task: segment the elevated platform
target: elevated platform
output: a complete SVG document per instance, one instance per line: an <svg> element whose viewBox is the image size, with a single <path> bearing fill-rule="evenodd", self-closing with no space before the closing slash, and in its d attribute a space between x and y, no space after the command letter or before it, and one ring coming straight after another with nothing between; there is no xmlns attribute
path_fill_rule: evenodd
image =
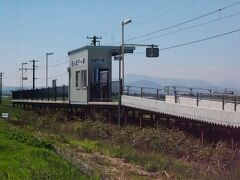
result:
<svg viewBox="0 0 240 180"><path fill-rule="evenodd" d="M148 99L139 97L128 96L124 95L122 97L122 104L125 106L138 109L155 112L178 117L181 118L187 118L191 120L194 120L212 124L229 127L238 128L240 127L240 112L228 111L221 110L215 109L211 109L198 106L198 107L194 106L181 104L177 103L169 103L165 101L160 101L152 99Z"/></svg>

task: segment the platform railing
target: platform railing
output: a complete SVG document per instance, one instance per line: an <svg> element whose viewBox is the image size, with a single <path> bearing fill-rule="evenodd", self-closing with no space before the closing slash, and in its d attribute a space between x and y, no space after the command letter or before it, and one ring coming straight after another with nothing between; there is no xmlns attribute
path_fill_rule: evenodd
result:
<svg viewBox="0 0 240 180"><path fill-rule="evenodd" d="M123 88L123 95L142 97L141 98L153 99L161 101L171 102L176 103L181 103L186 100L190 104L196 106L202 106L204 101L211 102L217 103L217 106L221 106L221 110L230 109L236 111L239 109L238 106L240 103L240 92L236 91L217 90L200 88L193 88L170 86L166 86L162 88L154 88L134 86L128 86L128 85ZM42 88L26 90L20 90L12 92L12 100L25 100L48 101L68 101L68 86L62 85L64 86L56 87ZM114 82L104 83L92 84L87 87L90 92L90 101L95 102L109 102L118 101L119 89L119 85L118 81L112 81Z"/></svg>
<svg viewBox="0 0 240 180"><path fill-rule="evenodd" d="M68 99L68 86L62 85L64 86L57 87L39 88L33 90L33 89L22 90L14 91L12 93L12 99L15 100L27 100L46 101L67 101Z"/></svg>
<svg viewBox="0 0 240 180"><path fill-rule="evenodd" d="M166 99L170 100L172 96L173 103L182 103L179 101L183 101L183 98L188 98L190 104L196 106L200 106L200 103L204 101L213 102L221 103L221 109L225 111L227 103L232 105L232 107L231 107L233 111L237 111L237 107L240 103L240 96L234 91L222 91L218 90L218 91L210 89L196 88L181 88L174 86L166 86L163 88L151 88L147 87L129 86L125 86L124 89L124 95L142 97L142 98L153 99L163 101L167 101Z"/></svg>

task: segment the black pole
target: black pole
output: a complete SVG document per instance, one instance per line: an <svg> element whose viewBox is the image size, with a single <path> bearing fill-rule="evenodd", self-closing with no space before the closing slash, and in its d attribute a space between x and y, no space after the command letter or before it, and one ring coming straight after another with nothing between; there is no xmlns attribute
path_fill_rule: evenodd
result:
<svg viewBox="0 0 240 180"><path fill-rule="evenodd" d="M33 60L33 89L35 89L35 60Z"/></svg>
<svg viewBox="0 0 240 180"><path fill-rule="evenodd" d="M29 62L32 62L32 69L30 70L33 70L33 88L31 89L35 89L35 83L36 77L35 76L36 64L37 60L32 60Z"/></svg>

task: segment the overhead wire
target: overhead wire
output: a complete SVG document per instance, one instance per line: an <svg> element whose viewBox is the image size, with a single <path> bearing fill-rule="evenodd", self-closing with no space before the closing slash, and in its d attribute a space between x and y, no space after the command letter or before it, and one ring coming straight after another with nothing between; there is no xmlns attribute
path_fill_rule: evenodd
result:
<svg viewBox="0 0 240 180"><path fill-rule="evenodd" d="M152 37L142 40L135 42L138 43L144 42L161 37L167 36L173 34L183 31L196 28L202 26L213 23L229 18L234 17L240 15L240 12L239 12L237 13L236 13L229 15L221 17L219 17L215 19L201 23L194 25L190 26L180 29L167 33L161 34L157 36Z"/></svg>
<svg viewBox="0 0 240 180"><path fill-rule="evenodd" d="M240 4L240 0L239 2L234 3L227 6L225 6L216 10L212 11L209 12L199 16L187 20L173 25L163 28L160 29L152 32L141 35L136 36L128 39L125 41L130 41L141 38L162 32L167 30L172 29L185 24L198 20L211 15L215 14L219 12L230 8L236 6Z"/></svg>
<svg viewBox="0 0 240 180"><path fill-rule="evenodd" d="M205 38L189 42L180 44L167 47L158 49L161 51L175 48L184 46L197 43L204 41L205 41L216 38L227 35L235 33L240 31L240 27L239 29L234 30L220 34Z"/></svg>
<svg viewBox="0 0 240 180"><path fill-rule="evenodd" d="M164 14L169 13L173 10L167 10L169 9L169 6L164 6L160 11L158 10L157 12L156 8L155 9L148 12L148 10L146 13L142 13L140 14L143 16L141 16L137 18L133 18L133 19L132 23L136 25L140 25L147 21L149 21L149 16L150 18L152 14L155 14L151 12L155 12L160 13L158 12L163 12L159 15L155 15L155 17L161 16L161 18ZM177 2L178 5L180 3L178 2L182 2L177 0L178 1L174 2L169 0L169 1L162 5L170 5L170 7L172 7L171 5ZM108 42L103 44L118 44L122 42L120 41L115 41L113 42ZM114 27L115 28L119 27L119 24L115 24ZM175 11L180 7L176 8L174 10ZM164 10L167 12L164 12L162 11ZM145 14L146 15L143 15L141 14ZM159 9L159 7L157 8ZM153 19L152 17L151 19Z"/></svg>
<svg viewBox="0 0 240 180"><path fill-rule="evenodd" d="M159 47L159 51L162 51L171 49L180 47L189 45L205 41L213 39L224 36L238 32L240 32L240 28L238 29L237 29L230 31L220 34L219 34L212 36L201 39L188 42L184 43L171 46L160 48ZM133 53L132 55L141 54L146 53L142 51L142 52Z"/></svg>

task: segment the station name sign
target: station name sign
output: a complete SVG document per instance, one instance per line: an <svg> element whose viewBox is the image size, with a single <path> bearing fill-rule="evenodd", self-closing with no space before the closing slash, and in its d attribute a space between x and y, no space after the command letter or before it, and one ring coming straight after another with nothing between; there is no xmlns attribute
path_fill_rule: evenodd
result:
<svg viewBox="0 0 240 180"><path fill-rule="evenodd" d="M102 62L104 62L104 58L91 58L91 60L89 60L93 63Z"/></svg>
<svg viewBox="0 0 240 180"><path fill-rule="evenodd" d="M80 59L72 60L72 65L71 63L72 67L80 66L84 65L86 60L84 59L86 58L78 58Z"/></svg>

